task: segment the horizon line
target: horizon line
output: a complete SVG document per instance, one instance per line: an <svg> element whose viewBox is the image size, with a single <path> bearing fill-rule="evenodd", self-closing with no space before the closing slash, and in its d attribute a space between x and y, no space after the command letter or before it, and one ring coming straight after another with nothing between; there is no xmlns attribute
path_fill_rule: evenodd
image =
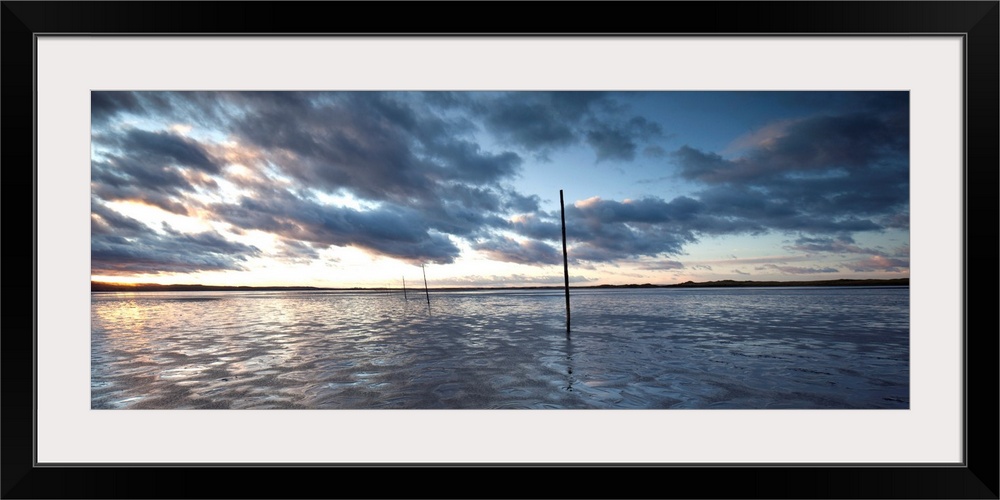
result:
<svg viewBox="0 0 1000 500"><path fill-rule="evenodd" d="M731 279L699 282L689 281L669 284L647 283L585 285L570 285L569 288L647 288L743 286L855 286L868 284L875 285L879 283L901 286L904 282L909 286L909 277L901 278L863 278L853 279L847 278L831 280L744 280L740 281ZM175 284L145 283L129 283L98 281L91 281L91 291L106 291L139 290L154 288L165 290L187 288L223 290L311 290L352 291L403 291L404 287L379 287L361 286L347 287L300 285L209 285L193 283ZM436 290L493 290L516 289L564 289L565 285L459 285L427 287Z"/></svg>

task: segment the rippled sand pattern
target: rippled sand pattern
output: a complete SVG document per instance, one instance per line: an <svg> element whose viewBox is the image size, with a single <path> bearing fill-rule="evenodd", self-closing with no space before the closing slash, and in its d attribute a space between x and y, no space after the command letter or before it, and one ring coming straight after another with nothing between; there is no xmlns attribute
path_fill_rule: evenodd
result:
<svg viewBox="0 0 1000 500"><path fill-rule="evenodd" d="M781 288L775 289L601 290L573 291L572 335L567 339L562 291L525 291L432 293L430 308L422 296L363 292L240 292L92 293L92 408L188 409L193 408L467 409L652 408L909 408L909 289Z"/></svg>

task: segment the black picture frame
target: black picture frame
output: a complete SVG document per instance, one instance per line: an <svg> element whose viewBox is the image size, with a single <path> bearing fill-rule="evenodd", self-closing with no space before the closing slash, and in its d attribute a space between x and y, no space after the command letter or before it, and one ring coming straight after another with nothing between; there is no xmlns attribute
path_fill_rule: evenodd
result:
<svg viewBox="0 0 1000 500"><path fill-rule="evenodd" d="M464 2L460 3L308 2L35 2L3 1L0 10L3 142L2 154L4 199L2 222L8 238L5 246L0 381L2 407L2 494L4 498L271 498L343 497L364 498L470 497L687 498L999 498L998 457L998 321L992 281L997 275L998 188L1000 173L997 143L1000 103L1000 1L849 2L576 2L572 3ZM582 36L686 34L704 36L811 35L847 36L917 34L961 35L965 44L965 153L963 230L964 458L961 465L803 465L761 466L733 464L722 466L623 464L358 464L327 466L284 464L238 465L38 466L35 459L35 388L36 258L35 219L24 205L36 206L34 47L39 34L246 35L292 34L302 36L348 34L379 35L578 35ZM587 470L554 477L552 469L594 468L610 474L603 482ZM419 478L399 481L384 475L415 468ZM356 468L379 468L377 482L364 481ZM457 474L486 477L468 490ZM538 482L512 476L514 471L550 476ZM972 292L970 277L991 283Z"/></svg>

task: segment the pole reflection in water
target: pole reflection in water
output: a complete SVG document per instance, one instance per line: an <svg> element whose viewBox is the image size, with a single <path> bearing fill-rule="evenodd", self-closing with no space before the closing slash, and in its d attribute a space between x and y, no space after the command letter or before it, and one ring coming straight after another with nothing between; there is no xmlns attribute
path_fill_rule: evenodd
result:
<svg viewBox="0 0 1000 500"><path fill-rule="evenodd" d="M573 348L572 341L568 332L567 332L565 341L566 351L567 377L566 375L567 383L566 389L569 393L573 391L574 376L573 375Z"/></svg>

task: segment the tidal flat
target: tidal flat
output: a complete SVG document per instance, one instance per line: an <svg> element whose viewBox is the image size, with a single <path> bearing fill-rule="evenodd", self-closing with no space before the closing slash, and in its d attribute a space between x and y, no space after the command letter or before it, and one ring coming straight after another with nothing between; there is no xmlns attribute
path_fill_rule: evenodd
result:
<svg viewBox="0 0 1000 500"><path fill-rule="evenodd" d="M307 291L93 292L91 308L91 408L96 409L873 409L909 409L909 287L814 287L573 290L570 334L566 332L565 298L561 290L431 291L430 295L379 291Z"/></svg>

